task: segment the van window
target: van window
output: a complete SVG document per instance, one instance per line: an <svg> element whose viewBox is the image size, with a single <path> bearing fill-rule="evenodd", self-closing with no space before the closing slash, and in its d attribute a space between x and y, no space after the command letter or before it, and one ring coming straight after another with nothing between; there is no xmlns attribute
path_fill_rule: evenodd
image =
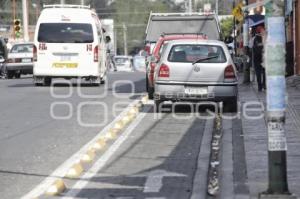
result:
<svg viewBox="0 0 300 199"><path fill-rule="evenodd" d="M50 43L90 43L94 42L92 25L90 24L78 23L41 23L39 29L38 36L38 40L39 42Z"/></svg>

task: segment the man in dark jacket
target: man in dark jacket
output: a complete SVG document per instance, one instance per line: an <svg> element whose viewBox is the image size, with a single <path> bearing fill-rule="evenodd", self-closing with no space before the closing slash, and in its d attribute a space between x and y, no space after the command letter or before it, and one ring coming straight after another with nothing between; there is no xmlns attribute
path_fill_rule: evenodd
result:
<svg viewBox="0 0 300 199"><path fill-rule="evenodd" d="M266 83L265 70L263 66L262 67L263 59L263 49L264 43L263 39L264 33L264 27L262 26L260 26L256 28L256 35L253 42L253 62L257 78L258 90L258 91L262 91L262 89L266 89Z"/></svg>

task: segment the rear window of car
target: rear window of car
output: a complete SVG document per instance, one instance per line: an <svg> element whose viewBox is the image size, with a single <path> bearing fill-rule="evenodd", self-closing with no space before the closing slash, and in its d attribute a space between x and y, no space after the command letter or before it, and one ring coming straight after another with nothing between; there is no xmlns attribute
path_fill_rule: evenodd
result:
<svg viewBox="0 0 300 199"><path fill-rule="evenodd" d="M94 42L92 25L91 24L79 23L41 23L39 29L38 36L38 40L39 42L50 43L90 43Z"/></svg>
<svg viewBox="0 0 300 199"><path fill-rule="evenodd" d="M32 53L33 51L33 45L31 44L23 44L21 45L15 45L12 47L10 52L13 53Z"/></svg>
<svg viewBox="0 0 300 199"><path fill-rule="evenodd" d="M213 45L206 45L192 44L194 45L188 44L182 44L180 45L174 45L171 49L168 56L168 61L171 62L175 62L192 63L197 61L201 59L201 63L224 63L227 61L226 58L223 48L221 46Z"/></svg>

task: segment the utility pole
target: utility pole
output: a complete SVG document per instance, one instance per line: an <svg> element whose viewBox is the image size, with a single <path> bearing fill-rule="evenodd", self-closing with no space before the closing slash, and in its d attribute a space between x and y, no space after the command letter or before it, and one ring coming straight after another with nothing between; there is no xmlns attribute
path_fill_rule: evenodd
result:
<svg viewBox="0 0 300 199"><path fill-rule="evenodd" d="M60 0L60 4L65 4L65 0Z"/></svg>
<svg viewBox="0 0 300 199"><path fill-rule="evenodd" d="M300 75L300 3L299 1L295 1L295 10L294 14L295 34L295 42L294 46L295 50L295 63L296 61L295 73L296 75Z"/></svg>
<svg viewBox="0 0 300 199"><path fill-rule="evenodd" d="M22 0L22 4L23 18L23 37L25 42L28 42L29 41L28 26L28 11L27 0Z"/></svg>
<svg viewBox="0 0 300 199"><path fill-rule="evenodd" d="M268 155L269 179L268 190L264 193L260 194L260 199L280 198L285 199L297 198L291 195L288 188L287 175L287 164L286 160L287 146L285 128L286 95L285 69L286 65L285 57L286 53L285 51L286 47L285 22L285 0L273 0L265 5L266 11L266 17L265 22L267 30L267 35L264 46L265 48L264 62L266 66L267 84L268 87L266 97L267 95L267 112L268 134Z"/></svg>
<svg viewBox="0 0 300 199"><path fill-rule="evenodd" d="M84 0L81 0L81 5L84 5Z"/></svg>
<svg viewBox="0 0 300 199"><path fill-rule="evenodd" d="M236 35L236 18L234 15L233 20L233 32L234 46L234 52L236 56L237 54L237 46L236 42L237 44ZM236 8L235 7L235 0L234 0L232 5L232 9Z"/></svg>
<svg viewBox="0 0 300 199"><path fill-rule="evenodd" d="M125 23L123 23L123 38L124 42L123 40L124 44L124 55L128 55L127 39L127 27Z"/></svg>
<svg viewBox="0 0 300 199"><path fill-rule="evenodd" d="M188 11L190 13L194 12L193 11L192 4L192 0L189 0Z"/></svg>
<svg viewBox="0 0 300 199"><path fill-rule="evenodd" d="M218 17L219 13L219 2L220 1L216 0L216 6L215 4L216 8L216 14Z"/></svg>
<svg viewBox="0 0 300 199"><path fill-rule="evenodd" d="M14 22L16 18L16 4L15 0L13 0L12 3L12 11L13 15L12 13L13 17L12 15L13 19L13 23L14 23ZM14 31L14 27L13 27L13 31L12 29L13 33L12 34L15 41L16 36ZM13 24L13 26L15 25Z"/></svg>

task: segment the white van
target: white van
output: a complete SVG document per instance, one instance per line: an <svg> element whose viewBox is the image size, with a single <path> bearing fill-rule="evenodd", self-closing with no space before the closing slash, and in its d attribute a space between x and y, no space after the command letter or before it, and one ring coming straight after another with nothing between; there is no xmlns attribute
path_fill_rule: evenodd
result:
<svg viewBox="0 0 300 199"><path fill-rule="evenodd" d="M33 72L35 85L51 85L51 78L83 78L93 84L98 85L105 83L107 69L105 40L101 23L96 13L90 10L88 6L74 5L45 5L36 25L34 41L34 65Z"/></svg>

